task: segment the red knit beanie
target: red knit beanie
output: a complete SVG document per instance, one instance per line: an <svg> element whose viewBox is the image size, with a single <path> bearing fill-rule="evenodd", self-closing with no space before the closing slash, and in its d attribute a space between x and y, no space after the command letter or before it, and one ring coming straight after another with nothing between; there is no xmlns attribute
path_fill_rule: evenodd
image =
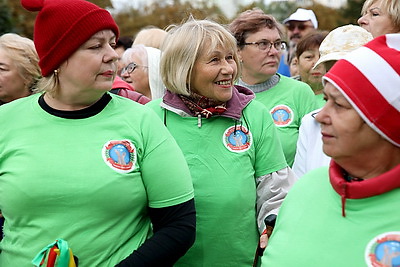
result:
<svg viewBox="0 0 400 267"><path fill-rule="evenodd" d="M110 29L115 33L118 39L119 29L109 12L91 3L84 0L21 0L22 7L30 11L39 11L35 21L34 34L34 41L36 49L40 59L39 64L43 76L48 76L65 61L84 43L93 35L101 30Z"/></svg>
<svg viewBox="0 0 400 267"><path fill-rule="evenodd" d="M362 47L349 53L344 59L338 61L322 79L331 83L342 93L368 125L386 139L400 148L400 34L387 34L374 39Z"/></svg>

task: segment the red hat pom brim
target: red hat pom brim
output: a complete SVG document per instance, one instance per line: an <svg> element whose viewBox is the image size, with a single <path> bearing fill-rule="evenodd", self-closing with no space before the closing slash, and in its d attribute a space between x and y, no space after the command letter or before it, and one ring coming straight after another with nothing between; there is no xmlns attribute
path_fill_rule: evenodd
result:
<svg viewBox="0 0 400 267"><path fill-rule="evenodd" d="M21 4L26 10L31 11L39 11L43 8L44 2L44 0L21 0Z"/></svg>

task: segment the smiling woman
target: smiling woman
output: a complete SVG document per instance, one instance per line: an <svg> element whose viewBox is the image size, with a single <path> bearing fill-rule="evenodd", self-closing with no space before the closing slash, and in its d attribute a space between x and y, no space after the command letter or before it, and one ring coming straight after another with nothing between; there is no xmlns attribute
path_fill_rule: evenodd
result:
<svg viewBox="0 0 400 267"><path fill-rule="evenodd" d="M294 175L287 166L276 130L266 108L261 104L254 100L254 94L249 89L234 84L238 76L238 58L235 38L224 27L212 21L190 19L186 23L170 29L165 41L161 62L161 72L167 91L163 98L148 104L163 120L181 148L190 167L196 197L197 221L197 234L194 246L174 266L252 266L259 238L266 227L264 221L266 217L275 218L283 199L294 181ZM262 234L261 248L265 246L266 234Z"/></svg>

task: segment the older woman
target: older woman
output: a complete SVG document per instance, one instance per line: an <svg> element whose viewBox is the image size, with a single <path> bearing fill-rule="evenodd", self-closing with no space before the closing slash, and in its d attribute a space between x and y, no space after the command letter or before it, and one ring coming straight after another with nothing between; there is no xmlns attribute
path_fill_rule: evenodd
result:
<svg viewBox="0 0 400 267"><path fill-rule="evenodd" d="M245 11L232 21L229 27L236 39L237 43L242 71L238 84L250 89L255 93L257 100L265 105L277 128L285 156L290 167L293 163L296 149L296 144L299 129L302 117L306 114L317 108L314 94L310 87L305 83L286 77L277 73L279 62L284 45L282 41L282 33L280 26L272 16L265 14L261 9L254 9Z"/></svg>
<svg viewBox="0 0 400 267"><path fill-rule="evenodd" d="M13 33L8 33L0 36L0 104L7 103L22 97L28 96L32 94L34 85L41 75L38 63L39 59L32 40Z"/></svg>
<svg viewBox="0 0 400 267"><path fill-rule="evenodd" d="M195 215L192 184L189 171L182 153L175 141L153 112L148 108L132 101L109 93L116 75L118 54L114 50L119 30L109 12L87 1L79 0L52 0L42 1L22 0L22 6L31 11L39 11L36 19L34 40L40 60L39 64L43 77L36 86L43 92L0 106L0 209L5 219L4 237L0 244L0 266L43 266L50 266L56 256L59 262L69 257L70 248L79 261L79 267L104 266L171 266L194 243L195 227Z"/></svg>
<svg viewBox="0 0 400 267"><path fill-rule="evenodd" d="M171 30L167 36L161 62L161 74L168 90L162 100L153 101L148 104L155 110L175 138L184 153L191 172L195 190L197 217L197 228L195 244L175 266L252 266L260 234L265 230L264 219L275 217L282 201L293 182L294 178L292 171L287 167L275 128L266 108L254 99L254 94L246 88L233 85L238 76L238 59L235 39L222 25L206 20L190 20L182 25Z"/></svg>
<svg viewBox="0 0 400 267"><path fill-rule="evenodd" d="M358 20L358 24L372 34L374 38L381 35L391 33L400 33L400 0L366 0L363 5L362 12L361 11L362 16Z"/></svg>
<svg viewBox="0 0 400 267"><path fill-rule="evenodd" d="M141 44L134 44L131 48L127 49L124 53L121 60L124 67L121 72L121 76L123 80L131 84L136 91L151 99L161 98L164 94L165 88L159 72L161 51L159 49L151 47L147 47Z"/></svg>
<svg viewBox="0 0 400 267"><path fill-rule="evenodd" d="M282 206L276 226L262 259L262 266L341 266L398 266L400 262L400 218L398 211L400 204L400 76L400 34L389 34L376 38L337 62L324 77L325 84L324 93L327 103L315 118L320 122L324 152L332 158L329 168L323 167L311 172L298 181L289 193Z"/></svg>

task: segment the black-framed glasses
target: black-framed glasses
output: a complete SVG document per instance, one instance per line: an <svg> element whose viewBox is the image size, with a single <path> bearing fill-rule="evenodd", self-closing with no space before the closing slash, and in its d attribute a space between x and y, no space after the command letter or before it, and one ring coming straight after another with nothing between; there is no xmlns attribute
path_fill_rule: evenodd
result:
<svg viewBox="0 0 400 267"><path fill-rule="evenodd" d="M135 62L130 62L132 63L129 63L126 67L122 68L121 73L121 75L125 73L126 71L129 75L130 74L138 67L143 67L147 68L147 66L141 65L136 64Z"/></svg>
<svg viewBox="0 0 400 267"><path fill-rule="evenodd" d="M275 49L279 51L286 49L286 43L282 41L277 41L273 42L267 41L261 41L257 42L253 42L243 43L243 45L255 45L261 50L266 50L266 48L269 52L273 45Z"/></svg>

